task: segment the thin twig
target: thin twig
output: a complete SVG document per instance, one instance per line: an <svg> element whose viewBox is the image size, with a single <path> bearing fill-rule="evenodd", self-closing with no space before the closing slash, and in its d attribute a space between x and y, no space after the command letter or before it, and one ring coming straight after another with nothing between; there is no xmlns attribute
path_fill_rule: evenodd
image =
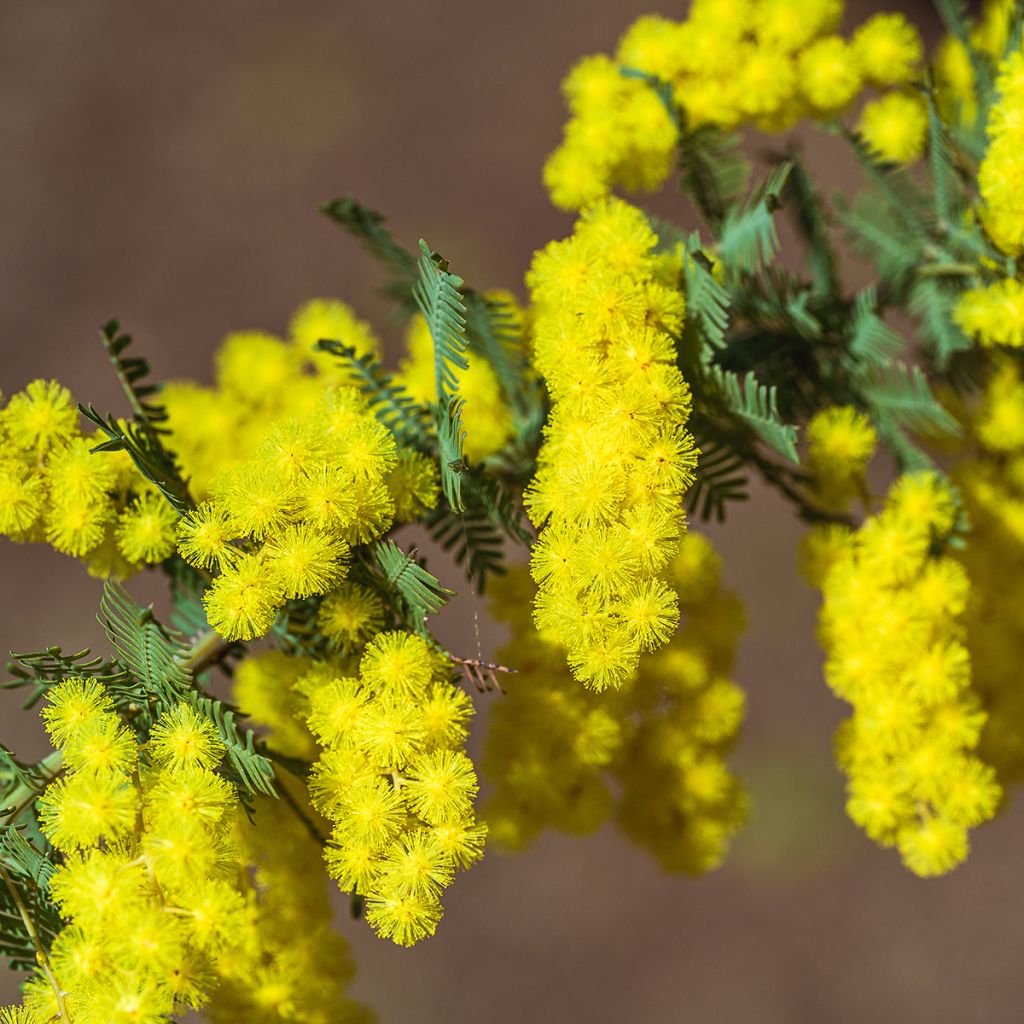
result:
<svg viewBox="0 0 1024 1024"><path fill-rule="evenodd" d="M32 919L17 888L6 870L0 865L0 876L10 892L35 949L37 961L53 990L57 1004L59 1017L66 1024L71 1024L71 1019L68 1012L63 991L52 970L47 953Z"/></svg>

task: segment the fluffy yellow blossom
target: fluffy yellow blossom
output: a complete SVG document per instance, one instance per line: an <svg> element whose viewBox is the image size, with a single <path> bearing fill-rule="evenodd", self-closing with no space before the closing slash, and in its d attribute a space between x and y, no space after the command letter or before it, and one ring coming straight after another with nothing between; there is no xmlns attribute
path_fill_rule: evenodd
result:
<svg viewBox="0 0 1024 1024"><path fill-rule="evenodd" d="M498 656L516 666L517 674L508 680L506 698L493 710L483 766L496 787L485 812L495 841L506 848L523 848L547 827L578 833L594 831L613 814L626 835L652 852L667 870L698 873L717 866L744 817L746 803L742 788L723 762L743 718L744 695L728 677L743 613L733 596L721 588L719 559L705 537L688 532L666 575L680 594L684 625L665 647L643 659L633 685L601 694L580 687L568 672L559 646L543 638L531 625L527 604L532 585L524 570L513 570L496 585L491 606L495 616L511 624L513 636Z"/></svg>
<svg viewBox="0 0 1024 1024"><path fill-rule="evenodd" d="M620 201L607 201L584 212L571 239L551 244L536 256L528 278L537 310L534 325L536 359L554 402L535 477L526 496L527 510L541 533L530 563L540 588L535 609L538 629L565 645L576 677L598 689L621 685L635 671L641 649L659 646L671 635L677 621L672 594L652 579L676 546L683 522L680 498L693 479L696 453L685 425L689 409L689 389L670 362L673 347L657 341L667 316L678 326L682 305L650 310L648 285L657 284L661 268L652 257L655 237L640 212Z"/></svg>
<svg viewBox="0 0 1024 1024"><path fill-rule="evenodd" d="M467 867L479 857L485 829L474 818L472 802L477 790L476 774L470 759L461 751L471 706L450 680L448 665L419 635L391 631L377 635L364 651L357 676L344 677L323 666L295 682L295 689L309 701L308 726L324 748L312 771L311 794L317 809L332 821L331 843L325 853L328 869L344 891L358 892L367 901L367 920L380 935L407 946L433 934L441 917L440 891L452 882L456 867Z"/></svg>
<svg viewBox="0 0 1024 1024"><path fill-rule="evenodd" d="M924 150L927 126L927 114L924 99L910 93L894 91L867 103L861 113L858 128L868 147L883 161L905 164L920 158Z"/></svg>
<svg viewBox="0 0 1024 1024"><path fill-rule="evenodd" d="M1024 343L1024 286L1014 278L1006 278L986 287L965 291L960 298L954 312L954 318L964 332L980 341L984 346L1003 345L1019 349Z"/></svg>
<svg viewBox="0 0 1024 1024"><path fill-rule="evenodd" d="M993 816L1002 795L991 768L977 756L978 731L965 733L955 722L972 711L976 699L970 689L971 671L964 620L966 579L949 557L935 551L953 529L954 505L948 487L934 473L903 476L892 490L885 508L857 531L837 534L827 566L818 574L825 598L819 633L826 651L826 680L837 695L852 705L853 713L837 734L837 757L848 778L848 813L877 843L897 847L906 867L924 877L947 873L968 855L967 831Z"/></svg>

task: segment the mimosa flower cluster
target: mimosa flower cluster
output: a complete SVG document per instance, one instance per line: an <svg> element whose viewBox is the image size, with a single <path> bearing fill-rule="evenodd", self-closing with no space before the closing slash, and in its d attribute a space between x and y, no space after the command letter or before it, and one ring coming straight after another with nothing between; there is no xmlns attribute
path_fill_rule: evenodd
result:
<svg viewBox="0 0 1024 1024"><path fill-rule="evenodd" d="M16 541L41 541L66 554L83 559L92 575L128 575L143 565L160 562L174 551L176 514L138 472L123 452L96 459L89 450L104 439L81 434L78 411L68 391L55 381L39 379L12 396L0 413L0 533Z"/></svg>
<svg viewBox="0 0 1024 1024"><path fill-rule="evenodd" d="M539 586L535 619L541 634L564 645L575 676L597 691L624 684L636 670L641 652L663 646L678 625L677 597L660 575L675 550L685 522L681 499L693 479L697 453L686 426L691 400L689 387L674 363L673 333L681 328L685 302L679 290L681 255L655 253L657 239L641 212L620 201L611 199L585 211L570 238L552 243L536 256L527 279L534 307L535 363L553 400L535 475L525 497L527 511L541 535L531 555L531 571Z"/></svg>
<svg viewBox="0 0 1024 1024"><path fill-rule="evenodd" d="M1024 53L1012 53L1002 65L996 84L998 99L990 111L987 128L989 141L978 175L981 202L979 214L990 238L1007 255L1017 257L1024 251L1024 202L1021 198L1021 185L1024 180L1024 117ZM964 291L955 311L956 320L963 330L984 345L1020 348L1024 343L1024 288L1016 277L1006 274L988 285ZM986 273L979 267L979 275Z"/></svg>
<svg viewBox="0 0 1024 1024"><path fill-rule="evenodd" d="M266 634L285 600L320 596L334 589L346 577L351 546L378 538L393 522L395 504L387 485L387 475L398 463L395 441L351 388L331 388L307 417L277 422L253 458L230 464L211 481L212 497L184 517L178 529L178 551L193 567L220 570L203 600L210 623L227 639L250 639Z"/></svg>
<svg viewBox="0 0 1024 1024"><path fill-rule="evenodd" d="M823 564L820 637L826 653L826 679L837 696L851 704L854 712L837 733L837 760L847 776L847 812L877 843L897 847L905 866L924 877L946 873L968 856L968 831L992 817L1003 796L993 768L975 754L987 715L971 685L971 662L966 644L965 615L969 592L968 578L958 560L943 552L955 522L954 496L936 475L924 473L901 477L881 510L854 533L832 533L830 557Z"/></svg>
<svg viewBox="0 0 1024 1024"><path fill-rule="evenodd" d="M802 118L830 119L845 112L867 86L892 90L864 106L858 126L869 145L885 159L906 162L921 156L927 122L923 98L907 86L919 76L923 49L917 30L900 14L877 14L859 27L849 39L835 32L844 10L840 0L694 0L687 18L679 23L654 14L641 17L623 35L613 58L601 54L583 59L562 83L571 115L561 144L544 167L544 181L556 206L575 210L605 196L617 184L631 190L652 190L663 184L674 166L679 127L669 107L677 106L688 130L708 125L733 130L747 124L772 132L787 131ZM669 92L662 96L649 84L653 79Z"/></svg>
<svg viewBox="0 0 1024 1024"><path fill-rule="evenodd" d="M463 749L473 706L466 694L453 684L449 666L419 635L385 631L367 643L355 675L321 662L294 684L309 703L308 727L324 748L312 771L311 794L316 807L333 825L326 856L327 867L343 891L365 898L367 919L379 934L407 947L434 933L443 913L439 895L452 882L456 869L467 868L482 856L486 828L474 818L473 801L478 789L475 769Z"/></svg>
<svg viewBox="0 0 1024 1024"><path fill-rule="evenodd" d="M435 935L454 876L481 859L486 838L522 850L548 828L586 834L610 821L672 873L716 868L747 815L748 799L728 760L746 710L732 670L745 615L708 540L688 530L688 516L724 521L755 484L775 491L809 525L802 567L824 596L819 629L829 687L852 708L834 743L852 821L922 878L950 872L1024 770L1024 691L1018 670L1024 633L1024 411L1024 294L1017 262L1024 251L1024 70L1017 4L988 0L974 22L954 2L941 5L949 33L928 67L918 32L902 14L880 13L842 35L843 0L695 0L685 21L645 15L628 28L612 56L585 57L564 82L571 120L543 175L555 204L578 213L570 236L539 246L526 276L529 304L469 284L424 242L409 252L374 211L345 196L322 208L382 263L407 343L391 373L373 331L342 301L315 298L298 308L281 338L257 329L229 334L215 356L214 384L147 382L149 367L110 320L102 336L134 419L104 418L53 380L35 380L0 405L0 535L51 544L106 579L99 619L111 649L98 655L54 646L13 656L6 686L25 688L57 750L33 765L0 748L0 946L29 979L23 1006L0 1010L0 1024L157 1024L197 1009L216 1024L363 1024L369 1012L348 997L353 964L331 924L331 880L378 935L404 948ZM733 133L744 127L780 133L807 118L829 131L865 174L866 194L832 199L794 139L759 187L750 184ZM431 619L456 593L457 580L487 588L511 638L492 656L475 621L446 648L430 633ZM687 231L611 195L616 188L655 189L672 173L705 223ZM493 709L483 751L492 792L482 821L469 739L472 681ZM169 584L171 612L140 604L118 582L147 567ZM844 281L848 239L875 279L854 291ZM792 215L801 257L781 259L780 209ZM921 327L921 346L893 329L899 319ZM897 467L884 500L873 492L887 465ZM232 703L219 697L217 672L232 679ZM529 546L528 569L506 547ZM100 433L82 432L78 408Z"/></svg>
<svg viewBox="0 0 1024 1024"><path fill-rule="evenodd" d="M698 874L718 866L746 815L747 795L725 761L744 717L744 694L730 678L737 637L744 628L743 608L735 595L721 587L721 561L705 537L689 532L669 566L668 575L679 592L684 625L665 648L644 658L633 685L600 695L580 687L566 669L561 649L532 630L528 613L529 579L525 572L512 573L498 584L492 603L493 615L511 626L510 640L498 655L518 664L520 674L509 679L507 696L494 710L483 765L497 788L485 811L494 841L507 848L523 849L548 827L580 834L594 831L612 817L627 836L650 851L667 871Z"/></svg>
<svg viewBox="0 0 1024 1024"><path fill-rule="evenodd" d="M1003 581L1016 579L1024 569L1024 381L1018 364L1004 359L990 373L981 402L970 418L973 451L956 468L955 479L963 495L972 527L971 539L959 555L973 583L966 618L973 673L973 687L981 697L988 714L978 751L996 768L1004 785L1024 777L1024 738L1019 727L1024 715L1024 688L1020 684L1016 655L1024 641L1024 604L1017 588L1002 585Z"/></svg>
<svg viewBox="0 0 1024 1024"><path fill-rule="evenodd" d="M254 939L247 932L251 911L238 888L236 854L230 841L239 805L232 785L215 771L225 751L212 725L183 703L163 714L143 748L119 719L109 695L92 679L67 679L51 690L42 716L53 741L63 756L64 774L49 785L38 804L42 830L64 858L49 883L49 891L67 924L49 952L50 970L28 983L26 1005L43 1019L73 1020L78 1024L131 1024L161 1020L167 1015L205 1004L216 965L237 955L237 944Z"/></svg>

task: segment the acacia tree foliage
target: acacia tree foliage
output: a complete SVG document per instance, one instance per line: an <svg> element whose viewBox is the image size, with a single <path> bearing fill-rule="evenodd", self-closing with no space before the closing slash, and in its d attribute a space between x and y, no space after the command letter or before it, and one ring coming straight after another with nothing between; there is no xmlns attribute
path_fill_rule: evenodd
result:
<svg viewBox="0 0 1024 1024"><path fill-rule="evenodd" d="M698 0L686 21L640 18L612 55L585 58L565 81L571 119L543 173L554 202L579 213L570 236L539 249L526 276L528 301L474 287L423 241L414 252L393 238L382 215L345 196L321 207L380 263L386 294L408 326L406 357L390 369L370 328L337 299L304 303L282 339L256 331L229 335L217 356L215 386L151 381L150 366L115 319L101 328L102 343L125 394L120 413L77 404L56 381L34 380L0 410L0 530L16 541L46 541L106 580L98 614L109 649L12 653L6 685L40 710L55 750L31 765L0 749L0 950L26 978L25 1001L0 1019L31 1024L160 1021L199 1007L214 1021L366 1019L344 992L351 972L325 898L331 877L378 935L408 946L435 933L444 889L492 843L521 849L546 827L588 832L610 817L669 871L701 872L719 864L746 814L746 795L725 761L743 716L743 692L728 678L744 614L698 524L726 520L754 477L781 493L808 527L802 570L824 594L820 629L829 687L852 708L835 741L853 822L921 877L945 873L968 856L968 831L995 815L1024 763L1024 692L1014 674L1021 614L1000 583L1024 563L1024 298L1017 267L1024 240L1020 187L1024 66L1019 5L991 2L973 24L958 3L938 4L950 33L928 63L915 30L899 15L877 15L847 38L836 33L839 0ZM827 196L792 140L776 144L768 171L754 181L737 132L746 126L781 135L802 118L845 139L866 183L855 200ZM487 598L512 635L502 653L446 649L429 622L462 587ZM686 232L614 193L655 189L671 178L702 224ZM475 700L496 702L483 757L492 797L480 812L476 771L464 749ZM145 569L164 576L172 610L166 622L132 596L130 576ZM413 524L453 554L451 566L431 569L408 539ZM845 250L870 262L875 279L854 293L838 273ZM893 469L887 494L873 495L865 471L877 449ZM791 217L801 251L781 255L778 221ZM890 90L863 105L855 129L848 115L868 89ZM915 324L910 339L893 327L896 313Z"/></svg>

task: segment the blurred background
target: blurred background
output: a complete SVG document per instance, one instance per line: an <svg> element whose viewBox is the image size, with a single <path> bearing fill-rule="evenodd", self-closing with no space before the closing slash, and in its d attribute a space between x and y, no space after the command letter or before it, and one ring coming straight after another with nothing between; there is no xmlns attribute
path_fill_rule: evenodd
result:
<svg viewBox="0 0 1024 1024"><path fill-rule="evenodd" d="M235 0L193 6L112 0L41 4L5 0L0 15L0 386L6 395L38 376L57 376L81 400L120 412L120 395L97 338L97 325L118 315L161 377L209 378L212 352L227 331L250 327L282 332L293 309L309 296L340 297L387 334L377 269L350 239L317 213L317 203L346 192L385 212L403 244L424 237L475 285L521 288L532 250L570 230L571 219L550 207L540 184L540 164L557 142L564 117L558 82L579 55L608 48L648 0L521 0L517 3ZM832 759L832 730L844 713L821 680L821 656L814 639L816 597L797 580L793 564L801 527L774 496L759 491L725 526L709 530L724 555L727 579L747 600L750 624L736 672L749 697L749 719L733 760L753 793L754 814L725 867L702 880L668 877L610 830L585 840L549 835L526 856L491 856L449 889L439 935L409 952L375 939L363 923L337 917L360 967L353 993L376 1007L384 1024L668 1022L997 1022L1019 1020L1024 1002L1024 873L1019 869L1024 813L1017 802L977 833L970 861L950 878L918 881L864 837L844 816L842 785ZM0 649L31 650L50 644L105 649L94 616L100 588L76 563L43 547L0 543ZM25 758L42 749L37 723L4 694L0 739ZM852 188L854 175L828 140L808 144L830 188ZM940 30L931 6L901 4L932 41ZM682 201L667 194L658 209L687 223ZM882 5L848 3L848 26ZM496 694L478 697L480 731ZM503 638L493 625L483 634L486 654ZM2 995L13 999L17 979L8 977Z"/></svg>

